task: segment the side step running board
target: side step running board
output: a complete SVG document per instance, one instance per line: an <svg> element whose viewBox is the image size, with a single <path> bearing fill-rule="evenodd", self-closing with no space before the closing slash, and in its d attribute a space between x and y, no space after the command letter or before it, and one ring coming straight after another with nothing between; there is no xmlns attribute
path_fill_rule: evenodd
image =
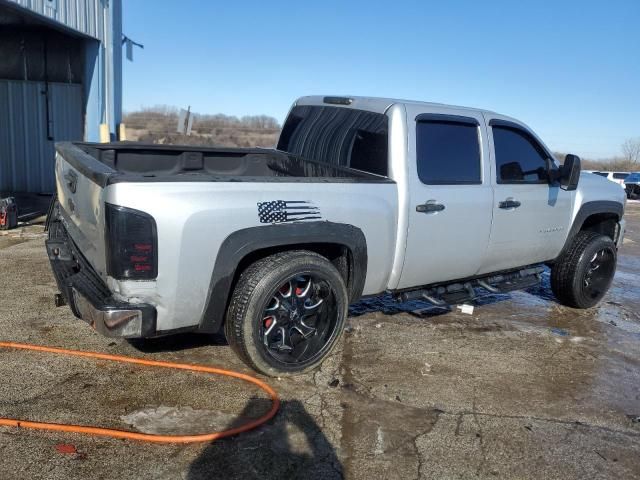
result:
<svg viewBox="0 0 640 480"><path fill-rule="evenodd" d="M458 304L473 300L477 297L474 287L479 287L496 294L507 293L512 291L525 289L537 285L541 280L541 275L544 270L543 265L519 270L480 278L467 281L441 285L423 289L403 292L397 296L398 301L425 300L437 306L446 306Z"/></svg>
<svg viewBox="0 0 640 480"><path fill-rule="evenodd" d="M478 280L477 282L479 286L493 293L499 294L500 293L506 293L517 290L522 290L537 285L541 280L538 275L533 275L528 277L524 277L520 279L505 282L496 286L491 285L483 280Z"/></svg>

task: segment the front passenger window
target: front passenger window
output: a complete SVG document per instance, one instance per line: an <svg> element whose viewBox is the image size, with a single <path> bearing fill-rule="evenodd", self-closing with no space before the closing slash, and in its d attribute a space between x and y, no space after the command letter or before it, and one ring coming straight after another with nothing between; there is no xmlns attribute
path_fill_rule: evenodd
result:
<svg viewBox="0 0 640 480"><path fill-rule="evenodd" d="M548 183L548 156L539 144L527 134L519 129L500 126L492 126L497 170L497 182L502 184L535 183Z"/></svg>

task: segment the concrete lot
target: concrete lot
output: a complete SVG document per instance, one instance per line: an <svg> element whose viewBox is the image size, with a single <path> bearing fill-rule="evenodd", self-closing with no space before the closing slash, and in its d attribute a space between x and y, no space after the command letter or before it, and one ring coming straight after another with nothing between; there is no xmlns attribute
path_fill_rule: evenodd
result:
<svg viewBox="0 0 640 480"><path fill-rule="evenodd" d="M315 373L292 379L269 381L282 394L283 408L274 420L256 431L205 445L167 446L0 427L0 479L113 479L136 478L183 479L228 478L543 478L640 478L640 248L640 204L627 205L628 230L613 288L598 309L578 311L558 306L545 287L510 295L486 297L471 315L430 309L420 303L397 305L379 298L353 306L347 333L335 354ZM269 404L256 390L232 380L0 349L0 416L49 421L81 423L152 432L195 433L223 427L262 413ZM0 237L1 298L0 339L204 364L248 371L234 356L221 337L184 335L141 345L100 337L65 308L53 308L54 283L46 258L40 226L34 224ZM77 453L59 453L58 444L73 444Z"/></svg>

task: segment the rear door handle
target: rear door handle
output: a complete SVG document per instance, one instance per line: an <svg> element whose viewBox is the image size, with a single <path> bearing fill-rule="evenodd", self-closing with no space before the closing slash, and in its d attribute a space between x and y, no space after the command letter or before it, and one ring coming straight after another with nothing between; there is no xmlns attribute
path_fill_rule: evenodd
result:
<svg viewBox="0 0 640 480"><path fill-rule="evenodd" d="M427 202L427 203L419 205L416 206L416 211L420 213L433 213L443 211L445 208L445 206L441 204Z"/></svg>
<svg viewBox="0 0 640 480"><path fill-rule="evenodd" d="M517 208L521 206L521 202L511 199L506 199L506 200L499 202L499 208L504 209L512 209Z"/></svg>

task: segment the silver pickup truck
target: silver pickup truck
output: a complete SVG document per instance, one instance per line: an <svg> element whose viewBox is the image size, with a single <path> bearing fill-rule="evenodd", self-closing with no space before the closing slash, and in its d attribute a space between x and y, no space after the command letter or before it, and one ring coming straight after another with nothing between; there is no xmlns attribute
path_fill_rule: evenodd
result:
<svg viewBox="0 0 640 480"><path fill-rule="evenodd" d="M125 143L100 144L61 143L56 146L57 201L49 218L48 254L61 292L58 298L97 330L111 336L145 338L185 331L217 332L223 329L231 346L248 365L268 375L290 375L316 367L332 349L342 333L349 305L362 297L388 292L400 300L423 299L441 306L471 301L483 291L504 292L536 285L546 265L551 269L551 288L560 303L576 308L590 308L600 301L610 286L616 267L616 254L624 233L625 191L602 177L580 173L580 158L569 154L561 167L542 141L524 123L489 111L437 104L377 98L313 96L297 99L286 120L276 149L223 149Z"/></svg>

